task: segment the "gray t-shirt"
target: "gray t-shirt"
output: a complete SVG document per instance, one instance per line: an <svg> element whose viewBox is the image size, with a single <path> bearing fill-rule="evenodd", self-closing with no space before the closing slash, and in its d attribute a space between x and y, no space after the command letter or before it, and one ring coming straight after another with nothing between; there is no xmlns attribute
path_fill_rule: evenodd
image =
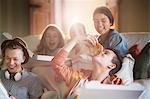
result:
<svg viewBox="0 0 150 99"><path fill-rule="evenodd" d="M30 72L25 71L23 72L22 73L21 80L17 81L16 81L12 79L6 79L4 73L6 72L4 71L0 71L1 73L1 80L4 86L10 95L14 96L15 97L17 98L15 99L34 99L39 97L42 96L43 92L43 89L40 81L36 75Z"/></svg>

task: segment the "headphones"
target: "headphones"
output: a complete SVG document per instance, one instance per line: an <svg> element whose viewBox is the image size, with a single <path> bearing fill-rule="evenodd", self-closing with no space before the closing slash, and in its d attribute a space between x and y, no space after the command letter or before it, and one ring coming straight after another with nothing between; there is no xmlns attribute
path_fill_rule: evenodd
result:
<svg viewBox="0 0 150 99"><path fill-rule="evenodd" d="M20 72L18 72L14 74L10 73L7 69L4 74L5 74L5 78L8 79L14 79L12 80L17 81L21 80L22 76L22 71Z"/></svg>

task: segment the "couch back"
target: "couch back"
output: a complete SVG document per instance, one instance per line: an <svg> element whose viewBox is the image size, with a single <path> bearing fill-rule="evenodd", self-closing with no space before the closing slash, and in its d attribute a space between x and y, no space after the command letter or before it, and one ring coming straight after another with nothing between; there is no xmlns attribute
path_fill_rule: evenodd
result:
<svg viewBox="0 0 150 99"><path fill-rule="evenodd" d="M129 48L133 45L135 44L139 44L139 47L142 49L150 39L150 32L124 32L126 33L122 33L127 39L128 40ZM39 36L34 36L30 35L22 38L27 42L27 43L30 50L33 51L35 50L40 41L40 40Z"/></svg>
<svg viewBox="0 0 150 99"><path fill-rule="evenodd" d="M127 38L129 46L129 49L132 45L136 44L139 44L139 47L142 49L150 39L150 32L123 32L122 34ZM38 36L32 36L30 35L22 38L27 42L29 49L33 51L34 50L35 50L40 41L40 40ZM2 35L2 33L0 33L0 42L1 40L0 45L4 39L5 36L5 40L7 35L9 36L8 32L7 34L6 32L5 35Z"/></svg>
<svg viewBox="0 0 150 99"><path fill-rule="evenodd" d="M135 44L139 44L139 47L142 49L147 43L150 39L150 32L124 32L126 33L122 33L127 39L128 40L129 48L133 45Z"/></svg>

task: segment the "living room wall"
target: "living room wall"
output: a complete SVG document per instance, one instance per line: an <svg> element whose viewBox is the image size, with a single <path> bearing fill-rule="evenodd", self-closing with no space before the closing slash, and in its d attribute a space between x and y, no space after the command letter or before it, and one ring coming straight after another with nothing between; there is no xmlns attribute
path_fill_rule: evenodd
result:
<svg viewBox="0 0 150 99"><path fill-rule="evenodd" d="M119 31L122 32L149 32L150 30L150 15L149 11L150 7L149 8L150 4L150 1L148 0L120 0L119 18Z"/></svg>
<svg viewBox="0 0 150 99"><path fill-rule="evenodd" d="M0 32L8 32L15 36L24 36L29 34L29 9L28 11L29 7L28 8L29 4L29 0L0 0Z"/></svg>
<svg viewBox="0 0 150 99"><path fill-rule="evenodd" d="M2 4L2 0L0 0L0 33L2 29L2 21L1 23L2 19L2 7L1 9Z"/></svg>
<svg viewBox="0 0 150 99"><path fill-rule="evenodd" d="M150 0L149 1L149 12L148 10L149 16L149 25L148 23L149 27L149 32L150 30Z"/></svg>
<svg viewBox="0 0 150 99"><path fill-rule="evenodd" d="M21 36L25 36L29 34L30 28L29 4L29 0L0 0L0 32L6 32L13 33L13 35ZM150 0L120 0L119 11L119 31L122 32L150 32Z"/></svg>

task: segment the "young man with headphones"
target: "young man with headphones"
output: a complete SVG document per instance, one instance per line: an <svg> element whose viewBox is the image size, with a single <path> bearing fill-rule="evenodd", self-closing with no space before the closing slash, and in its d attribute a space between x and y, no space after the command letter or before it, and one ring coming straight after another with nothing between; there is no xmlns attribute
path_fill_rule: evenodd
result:
<svg viewBox="0 0 150 99"><path fill-rule="evenodd" d="M22 65L23 64L27 63L28 59L29 59L29 55L26 47L26 43L19 38L15 38L11 40L8 40L4 41L1 45L1 49L3 61L3 65L5 68L4 70L0 70L1 78L0 78L4 86L8 92L9 95L13 96L17 99L38 99L42 96L43 92L43 89L40 81L36 75L32 73L25 70L24 69Z"/></svg>

